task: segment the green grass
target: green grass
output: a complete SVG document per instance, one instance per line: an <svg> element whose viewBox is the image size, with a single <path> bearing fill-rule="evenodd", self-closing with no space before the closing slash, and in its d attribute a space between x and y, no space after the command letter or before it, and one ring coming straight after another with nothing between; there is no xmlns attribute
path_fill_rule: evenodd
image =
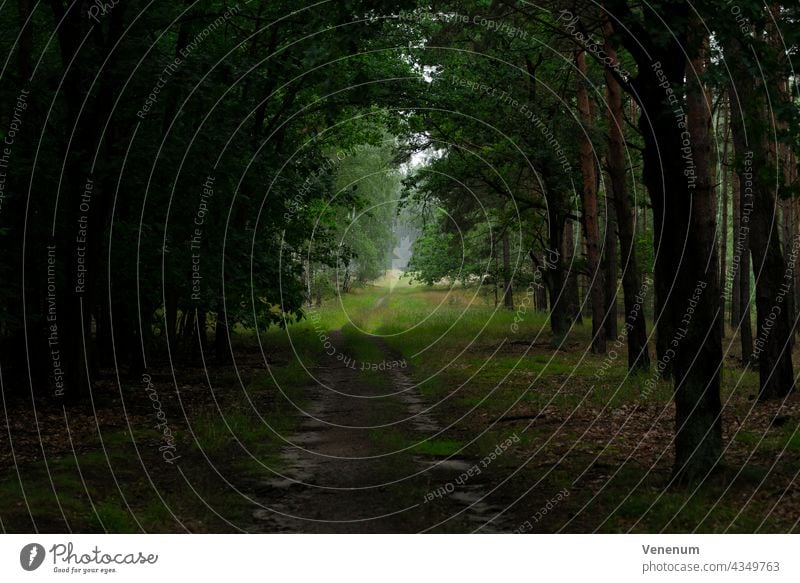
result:
<svg viewBox="0 0 800 583"><path fill-rule="evenodd" d="M474 407L488 420L527 411L532 415L547 408L550 414L565 417L575 411L588 410L611 415L616 410L642 406L656 412L672 406L673 383L650 372L629 375L624 346L618 347L616 356L591 354L587 349L592 322L587 317L583 325L574 327L560 351L552 348L547 315L529 310L523 314L495 308L491 299L464 288L452 290L398 285L390 292L385 288L368 288L342 302L349 312L361 314L353 320L363 330L383 336L387 344L409 361L409 373L418 381L431 377L419 387L429 401L436 401L457 391L438 414L455 419ZM626 464L599 492L590 512L593 517L608 517L600 529L608 532L715 531L753 532L767 515L769 505L745 493L764 476L756 471L751 480L740 479L733 491L725 491L726 484L711 484L694 493L663 489L669 476L671 459L666 455L658 472L639 485L646 468ZM555 447L575 445L572 453L555 467L545 481L564 487L602 451L602 457L625 458L629 445L578 440L584 427L578 426L539 429L530 427L503 463L522 460L522 451L532 452L554 435ZM511 426L497 426L471 445L456 432L414 446L415 453L434 456L479 455L507 437ZM732 406L750 408L749 399L758 387L758 372L740 368L732 358L723 372L722 400ZM733 436L735 442L763 452L800 451L800 436L791 426L766 432L740 431ZM373 438L394 450L416 443L407 436L383 432ZM785 530L780 518L771 515L761 530ZM529 470L521 474L524 483L534 483L542 470ZM476 434L475 417L467 417L464 435ZM351 342L358 344L358 335L353 328ZM453 364L442 370L443 363L453 360ZM575 505L580 494L569 501Z"/></svg>
<svg viewBox="0 0 800 583"><path fill-rule="evenodd" d="M785 450L793 452L800 452L800 432L795 428L781 428L765 431L749 431L741 429L735 433L733 437L736 441L751 447L769 451L780 451Z"/></svg>
<svg viewBox="0 0 800 583"><path fill-rule="evenodd" d="M627 454L630 442L604 443L580 437L588 421L562 421L576 412L585 412L592 419L622 410L621 420L636 406L658 412L672 405L673 383L659 378L651 390L642 390L652 373L628 374L624 346L615 357L587 352L591 322L573 328L561 350L553 350L546 313L495 309L492 298L469 289L426 288L388 281L381 285L365 286L310 310L306 317L285 329L273 327L258 334L270 367L242 369L246 393L229 369L210 370L220 409L208 405L189 412L188 426L178 431L182 476L158 456L159 433L153 429L115 430L102 434L110 459L106 459L98 444L81 447L77 455L47 460L64 514L74 531L148 532L231 531L231 524L247 522L251 509L208 464L237 484L248 475L255 483L268 466L280 469L281 435L292 431L297 412L285 397L302 406L315 367L325 355L325 336L340 330L348 355L363 363L375 363L387 358L381 342L410 364L403 372L421 383L418 389L431 404L449 398L434 410L442 426L464 418L445 433L421 442L418 435L392 427L372 431L370 436L385 452L410 448L415 456L481 458L516 431L519 440L494 465L514 468L540 447L550 466L530 464L516 476L521 491L542 478L545 493L570 486L574 477L597 462L611 468L600 472L607 481L581 486L563 503L565 512L574 512L594 496L590 511L572 526L578 531L598 527L607 532L718 531L750 532L759 526L770 505L762 498L749 496L768 470L763 466L780 452L800 453L800 439L795 420L768 430L745 426L731 433L732 447L761 458L742 470L733 489L725 493L726 483L712 483L696 493L664 489L670 471L668 455L656 470L632 462L616 466ZM31 530L24 499L28 502L41 531L64 529L47 472L41 462L21 466L24 497L15 474L0 482L0 516L7 531ZM722 400L747 415L758 384L757 371L742 369L730 358L723 372ZM521 432L526 422L491 424L505 416L532 419L539 415L551 425L536 424ZM376 389L389 388L391 377L377 370L364 376ZM772 515L762 530L786 530L782 517ZM378 425L399 412L377 407L373 421ZM241 331L237 342L252 345L257 339L252 331ZM794 468L779 466L780 477L791 476ZM109 465L114 469L120 488L110 478ZM138 458L141 454L150 475L146 475ZM245 455L236 441L245 445L250 455ZM380 337L377 343L363 332Z"/></svg>
<svg viewBox="0 0 800 583"><path fill-rule="evenodd" d="M324 350L317 338L308 334L293 338L295 353L291 350L285 330L275 328L261 336L271 362L269 370L242 370L247 393L261 416L257 415L241 388L239 378L233 373L209 369L220 406L189 407L185 422L174 406L175 414L169 420L177 440L177 450L183 459L174 467L164 462L158 451L162 434L148 425L136 428L132 436L127 430L104 431L101 439L109 458L96 436L92 443L83 443L75 456L48 457L48 468L40 461L20 466L24 494L15 475L8 473L6 479L0 482L0 518L5 529L11 532L25 532L33 529L25 501L30 506L37 529L62 533L66 528L64 517L74 532L137 532L232 531L234 524L248 524L252 507L216 473L233 483L240 484L267 474L266 467L280 470L282 441L276 435L291 432L297 418L292 407L280 393L303 405L302 389L311 381L305 368L315 366Z"/></svg>
<svg viewBox="0 0 800 583"><path fill-rule="evenodd" d="M603 530L614 532L713 532L754 533L771 506L760 501L732 497L728 479L721 479L698 489L662 489L657 482L636 487L639 477L637 472L625 468L601 497L598 504L607 510L609 518ZM740 485L735 485L732 490L745 489L760 473L752 468L739 478ZM769 532L774 521L774 517L767 520L762 528ZM780 530L779 526L772 526L773 530Z"/></svg>
<svg viewBox="0 0 800 583"><path fill-rule="evenodd" d="M381 446L383 451L395 451L408 450L411 454L436 457L465 456L470 450L475 454L475 448L466 449L464 442L447 438L432 438L420 440L418 435L413 436L394 428L375 430L370 431L370 438Z"/></svg>

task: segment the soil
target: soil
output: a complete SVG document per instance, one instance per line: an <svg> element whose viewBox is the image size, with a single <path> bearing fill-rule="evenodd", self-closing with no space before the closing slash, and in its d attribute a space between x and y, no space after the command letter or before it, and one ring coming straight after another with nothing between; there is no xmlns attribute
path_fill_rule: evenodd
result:
<svg viewBox="0 0 800 583"><path fill-rule="evenodd" d="M254 512L257 532L370 533L407 533L427 531L452 532L507 532L520 522L500 514L505 505L488 503L488 486L480 475L469 476L469 470L480 463L480 459L429 456L416 454L407 447L437 434L440 428L412 381L401 367L378 373L361 370L363 364L337 357L348 352L341 332L333 332L330 340L337 351L313 371L319 384L308 387L307 406L297 413L301 418L297 432L289 436L281 454L283 472L262 483L258 493L268 507ZM406 438L401 446L382 444L380 434L390 428ZM386 364L399 360L377 337L370 340L383 352Z"/></svg>

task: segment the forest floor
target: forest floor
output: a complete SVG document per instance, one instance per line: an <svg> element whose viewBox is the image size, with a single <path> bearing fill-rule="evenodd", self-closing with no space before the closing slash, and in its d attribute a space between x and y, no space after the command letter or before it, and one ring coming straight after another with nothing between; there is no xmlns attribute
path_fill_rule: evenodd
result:
<svg viewBox="0 0 800 583"><path fill-rule="evenodd" d="M500 532L512 526L501 513L503 506L484 502L489 490L480 475L481 458L453 455L454 444L430 437L442 430L404 371L403 360L375 338L368 338L369 354L381 360L356 360L355 355L365 354L365 350L352 351L340 330L330 333L330 353L313 371L318 384L307 399L301 422L282 449L280 474L266 480L259 492L260 497L270 502L269 507L256 511L260 532L417 532L427 530L451 532L468 532L479 528L484 532ZM441 487L446 497L434 492Z"/></svg>
<svg viewBox="0 0 800 583"><path fill-rule="evenodd" d="M233 363L197 362L173 370L167 361L151 365L148 379L118 380L111 370L100 376L90 406L66 409L44 399L5 400L0 459L0 526L4 532L780 532L799 531L800 514L800 398L763 404L754 401L758 375L738 363L735 338L727 337L723 384L725 469L699 486L678 489L670 484L674 415L670 384L649 374L628 375L623 351L595 356L588 351L590 324L576 325L561 345L554 348L545 315L532 311L525 296L516 312L495 308L491 299L470 289L419 288L394 279L356 291L312 310L301 323L259 334L240 330ZM648 378L655 380L655 391L641 391Z"/></svg>

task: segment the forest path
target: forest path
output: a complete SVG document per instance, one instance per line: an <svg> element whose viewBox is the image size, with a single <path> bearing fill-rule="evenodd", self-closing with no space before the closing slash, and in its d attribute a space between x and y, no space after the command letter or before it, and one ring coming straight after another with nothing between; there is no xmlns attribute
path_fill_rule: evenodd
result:
<svg viewBox="0 0 800 583"><path fill-rule="evenodd" d="M378 337L364 335L374 355L376 347L384 357L381 361L362 362L354 358L342 330L329 333L331 345L326 358L312 371L318 382L307 387L305 411L298 411L299 420L297 432L286 437L287 443L281 450L281 474L268 478L259 489L260 502L266 507L255 512L257 532L360 533L396 532L407 533L429 530L440 532L495 532L507 530L494 518L501 508L491 506L481 500L486 494L479 477L468 477L458 486L455 481L481 460L419 454L411 448L435 434L440 428L404 368L404 361ZM439 488L443 495L437 496L431 494ZM383 303L380 299L372 309Z"/></svg>

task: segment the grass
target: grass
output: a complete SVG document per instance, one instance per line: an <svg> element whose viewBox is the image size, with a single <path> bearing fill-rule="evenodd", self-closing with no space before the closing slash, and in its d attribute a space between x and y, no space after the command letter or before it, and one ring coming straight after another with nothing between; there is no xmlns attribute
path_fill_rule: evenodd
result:
<svg viewBox="0 0 800 583"><path fill-rule="evenodd" d="M303 391L326 349L325 340L339 330L351 356L363 363L376 363L388 357L382 345L410 364L404 373L411 375L446 431L426 441L392 426L370 433L385 452L409 448L415 456L482 458L512 434L520 440L492 465L518 471L508 485L516 496L534 486L545 500L564 487L573 492L547 520L561 519L567 530L616 532L703 531L785 531L794 524L791 514L770 512L774 498L793 479L800 442L796 418L784 413L782 425L770 424L778 409L768 411L751 400L758 384L757 373L728 359L724 368L722 394L732 482L711 482L698 491L668 489L671 453L658 457L672 439L672 384L649 373L628 375L623 346L615 355L595 355L587 351L591 322L574 327L559 350L552 349L547 315L524 306L514 311L495 308L492 298L467 288L446 289L409 286L406 281L386 280L310 309L304 318L284 329L275 327L264 332L240 331L237 343L258 357L255 364L241 364L239 377L230 367L209 368L212 392L201 377L195 392L180 390L188 404L185 419L177 401L168 404L183 461L178 467L164 463L157 450L162 436L152 426L152 415L128 428L116 426L102 432L107 458L97 435L91 433L74 454L49 456L47 469L38 459L19 466L24 494L16 474L8 470L0 484L0 519L6 531L31 531L29 507L38 530L61 532L68 527L75 531L146 532L229 531L248 520L253 506L227 483L254 482L281 463L279 434L291 433L297 418L293 404L303 406ZM389 382L387 375L374 370L365 377L378 389ZM642 392L648 378L656 381L652 390ZM377 410L376 424L392 412ZM259 358L262 348L267 358L267 368Z"/></svg>
<svg viewBox="0 0 800 583"><path fill-rule="evenodd" d="M385 287L366 288L343 300L343 309L359 315L353 321L365 331L381 336L389 346L409 361L411 373L428 401L440 403L436 410L447 422L464 417L460 427L414 447L414 451L427 456L479 455L507 437L512 429L523 430L519 446L502 463L520 463L529 455L549 460L550 474L543 480L551 492L560 487L582 488L581 493L565 502L563 512L579 512L569 528L579 531L598 529L608 532L683 532L687 531L720 532L784 531L794 525L790 516L774 512L762 478L785 484L794 477L790 465L738 471L737 461L754 455L756 465L780 452L797 453L800 443L796 420L779 429L741 429L730 434L731 475L737 479L734 487L715 482L691 492L665 488L670 474L671 452L662 453L672 438L673 384L652 372L628 374L624 345L613 355L593 355L588 350L591 321L574 327L559 350L553 350L546 313L495 309L492 299L469 289L444 289L406 286L401 282L390 291ZM758 374L729 358L724 369L721 394L728 418L754 419L752 397L758 386ZM491 424L514 414L526 418L542 418L551 425L524 428L526 424ZM373 436L395 450L416 443L406 436L384 434ZM543 470L534 463L519 474L521 489L540 480ZM606 467L600 484L594 476L597 467ZM579 474L591 482L569 485ZM486 428L478 441L471 443L476 433ZM654 381L651 389L644 390L648 380ZM581 512L580 500L590 505Z"/></svg>
<svg viewBox="0 0 800 583"><path fill-rule="evenodd" d="M309 383L307 368L315 366L324 351L316 335L301 332L310 325L304 321L290 340L285 330L274 328L260 336L268 355L269 369L241 367L242 379L228 367L210 367L199 374L196 387L182 387L180 405L164 384L160 394L181 460L172 466L160 456L163 433L154 428L157 421L150 411L140 418L132 414L128 421L133 429L115 427L102 431L102 442L96 432L73 437L81 442L74 453L49 455L47 467L40 459L19 466L21 481L10 471L0 483L0 519L5 532L29 532L35 527L44 532L186 532L229 532L249 521L253 506L227 483L240 483L250 475L253 481L268 472L267 467L280 470L281 433L290 432L296 420L293 407L282 394L302 407L302 388ZM134 401L138 385L122 387L127 399ZM255 340L253 336L237 339L252 346ZM207 386L206 372L211 379L213 399Z"/></svg>
<svg viewBox="0 0 800 583"><path fill-rule="evenodd" d="M464 442L451 439L430 438L420 441L418 436L415 438L393 428L393 429L373 430L370 436L372 440L380 444L384 451L392 451L409 450L412 454L435 457L446 457L462 455L466 455Z"/></svg>

